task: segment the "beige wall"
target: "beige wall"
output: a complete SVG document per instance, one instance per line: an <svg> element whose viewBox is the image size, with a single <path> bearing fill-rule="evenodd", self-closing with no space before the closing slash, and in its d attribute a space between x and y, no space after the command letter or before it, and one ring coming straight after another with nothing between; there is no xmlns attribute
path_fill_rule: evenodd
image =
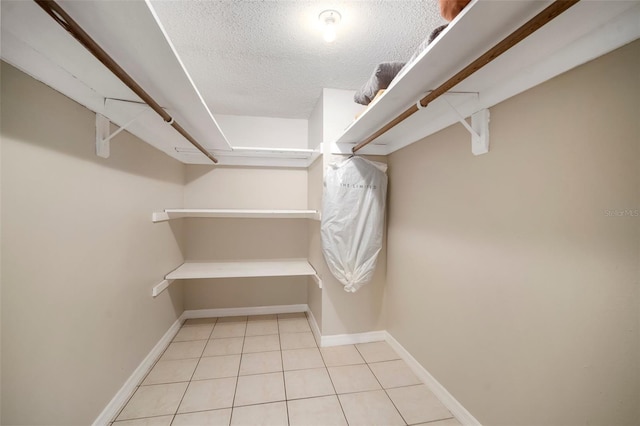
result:
<svg viewBox="0 0 640 426"><path fill-rule="evenodd" d="M316 149L323 141L323 97L321 96L318 100L308 120L308 137L307 137L309 149Z"/></svg>
<svg viewBox="0 0 640 426"><path fill-rule="evenodd" d="M246 278L186 280L181 283L184 289L184 304L186 310L197 309L237 308L307 304L307 277L292 276L294 277L268 277Z"/></svg>
<svg viewBox="0 0 640 426"><path fill-rule="evenodd" d="M2 377L2 329L1 325L2 313L2 244L0 243L0 424L2 424ZM2 241L2 199L1 195L2 181L2 121L2 116L1 112L2 108L1 99L0 102L0 242ZM0 83L2 76L2 68L0 65Z"/></svg>
<svg viewBox="0 0 640 426"><path fill-rule="evenodd" d="M187 169L187 177L184 192L184 208L298 209L307 209L307 171L303 169L244 167L214 167L189 165ZM185 259L199 261L293 258L306 258L308 242L306 219L185 219ZM181 285L184 290L185 309L232 308L306 303L307 277L287 277L283 278L239 278L184 281Z"/></svg>
<svg viewBox="0 0 640 426"><path fill-rule="evenodd" d="M213 261L271 259L306 258L308 246L307 229L307 219L217 219L193 218L185 220L185 259L193 261ZM300 304L306 304L307 277L247 278L196 280L188 280L182 283L184 289L185 309L235 308L239 307Z"/></svg>
<svg viewBox="0 0 640 426"><path fill-rule="evenodd" d="M323 160L320 156L308 169L308 208L311 209L321 211L322 207L323 175ZM308 247L307 256L310 263L323 279L324 278L320 271L321 266L324 262L322 254L320 238L320 221L309 220L307 224L308 240ZM321 290L313 279L308 279L307 292L307 303L312 313L320 332L322 332L322 300L323 290Z"/></svg>
<svg viewBox="0 0 640 426"><path fill-rule="evenodd" d="M190 165L187 168L187 179L184 196L184 204L185 208L291 209L307 209L307 171L303 169L246 167L221 167Z"/></svg>
<svg viewBox="0 0 640 426"><path fill-rule="evenodd" d="M95 156L95 114L4 63L2 67L2 358L2 424L54 424L75 425L92 423L144 358L183 311L180 289L170 289L153 300L150 289L182 261L179 245L181 234L180 224L153 224L149 218L153 211L182 203L185 166L125 132L111 141L111 159L102 159Z"/></svg>
<svg viewBox="0 0 640 426"><path fill-rule="evenodd" d="M608 217L607 211L640 209L640 42L636 42L491 108L491 153L476 158L471 155L469 134L458 124L390 156L390 209L388 233L387 330L484 425L631 425L640 423L639 359L640 216Z"/></svg>

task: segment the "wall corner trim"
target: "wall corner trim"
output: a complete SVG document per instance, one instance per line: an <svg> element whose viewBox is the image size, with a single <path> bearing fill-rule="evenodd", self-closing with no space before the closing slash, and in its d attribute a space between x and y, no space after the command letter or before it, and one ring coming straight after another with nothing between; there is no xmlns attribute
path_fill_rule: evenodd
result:
<svg viewBox="0 0 640 426"><path fill-rule="evenodd" d="M307 312L311 330L318 345L319 346L323 346L321 345L322 337L321 332L319 326L311 309L309 308Z"/></svg>
<svg viewBox="0 0 640 426"><path fill-rule="evenodd" d="M172 325L133 372L120 389L94 421L92 426L104 426L109 424L124 406L139 384L153 366L157 359L159 358L178 332L185 319L184 312Z"/></svg>
<svg viewBox="0 0 640 426"><path fill-rule="evenodd" d="M455 417L462 425L469 426L481 426L481 423L459 402L449 393L445 387L441 384L388 332L384 331L386 341L400 356L417 376L444 405Z"/></svg>

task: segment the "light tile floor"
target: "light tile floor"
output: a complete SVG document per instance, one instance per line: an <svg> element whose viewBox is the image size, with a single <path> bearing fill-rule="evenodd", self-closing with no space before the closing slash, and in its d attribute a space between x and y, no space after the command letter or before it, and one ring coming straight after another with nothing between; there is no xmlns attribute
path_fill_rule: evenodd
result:
<svg viewBox="0 0 640 426"><path fill-rule="evenodd" d="M414 374L386 342L318 348L304 313L240 317L230 317L187 320L171 343L116 418L112 426L239 425L329 426L336 425L412 425L449 426L460 425L453 416Z"/></svg>

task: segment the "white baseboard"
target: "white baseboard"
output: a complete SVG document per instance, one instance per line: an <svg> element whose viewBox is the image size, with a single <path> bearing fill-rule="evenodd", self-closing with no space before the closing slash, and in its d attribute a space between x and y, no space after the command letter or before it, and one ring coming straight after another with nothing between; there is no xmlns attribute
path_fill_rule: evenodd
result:
<svg viewBox="0 0 640 426"><path fill-rule="evenodd" d="M195 310L184 311L180 317L176 320L136 369L93 423L93 426L103 426L109 424L124 406L139 384L150 370L161 355L171 342L179 330L185 319L245 315L256 315L286 313L305 312L309 310L307 304L299 304L297 305L281 305L257 307L231 308Z"/></svg>
<svg viewBox="0 0 640 426"><path fill-rule="evenodd" d="M401 357L418 377L456 418L462 425L469 426L481 426L480 422L472 416L470 412L447 391L445 387L438 382L391 334L384 330L385 339L389 344Z"/></svg>
<svg viewBox="0 0 640 426"><path fill-rule="evenodd" d="M321 336L320 346L325 347L342 345L366 343L380 341L384 341L386 337L386 331L372 331L372 332L345 334Z"/></svg>
<svg viewBox="0 0 640 426"><path fill-rule="evenodd" d="M137 387L173 339L178 332L184 320L184 315L181 315L172 325L139 365L93 423L93 426L103 426L109 424L124 406Z"/></svg>
<svg viewBox="0 0 640 426"><path fill-rule="evenodd" d="M218 317L254 315L262 315L284 313L289 313L306 312L309 307L305 304L297 304L295 305L280 305L251 307L229 308L208 309L192 310L187 310L183 312L184 319Z"/></svg>
<svg viewBox="0 0 640 426"><path fill-rule="evenodd" d="M254 307L193 310L185 311L172 325L136 369L93 423L93 426L101 426L109 424L126 403L139 384L175 336L186 319L197 318L232 316L258 315L284 313L307 312L314 337L321 347L365 343L379 341L387 341L418 377L451 412L461 424L472 426L481 426L480 422L475 418L386 330L360 333L322 336L318 325L312 312L306 304Z"/></svg>
<svg viewBox="0 0 640 426"><path fill-rule="evenodd" d="M311 328L313 334L317 344L321 347L321 337L322 339L321 332L319 326L310 308L307 312Z"/></svg>

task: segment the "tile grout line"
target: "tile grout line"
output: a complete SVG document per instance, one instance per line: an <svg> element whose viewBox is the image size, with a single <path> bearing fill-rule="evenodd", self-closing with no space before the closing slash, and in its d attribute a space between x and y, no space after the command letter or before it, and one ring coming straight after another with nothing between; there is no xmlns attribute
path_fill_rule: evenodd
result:
<svg viewBox="0 0 640 426"><path fill-rule="evenodd" d="M207 344L213 340L213 332L217 323L217 318L214 325L198 358L184 358L176 359L176 361L181 360L196 359L198 360L189 380L187 382L183 381L158 383L154 383L147 385L142 385L152 371L166 352L169 346L158 356L153 365L137 385L135 390L111 422L115 426L120 422L116 420L129 403L138 390L144 386L163 385L181 383L187 383L187 386L174 413L146 416L133 419L123 419L120 421L153 418L168 416L172 416L171 425L176 420L179 408L183 402L187 391L191 383L207 379L194 380L195 373L202 360L205 356L204 353ZM401 358L389 360L381 360L374 362L367 362L364 357L360 349L354 344L357 352L363 359L368 369L372 374L404 422L408 425L408 423L388 393L388 389L393 389L405 388L424 385L422 382L414 384L384 388L382 384L371 368L371 364L390 362L401 360ZM233 417L233 412L237 407L234 406L238 388L238 382L240 377L265 374L270 373L257 373L240 376L240 368L244 354L244 349L246 342L249 316L244 322L244 333L242 337L242 346L240 352L240 360L236 376L236 383L231 407L230 422ZM282 333L280 333L280 319L276 316L276 322L278 325L278 340L281 364L284 390L284 399L287 415L287 422L289 426L291 422L288 407L289 398L287 394L286 379L284 364L282 342ZM315 348L319 351L323 364L323 366L329 377L335 395L338 400L345 422L349 423L343 407L338 394L331 376L328 371L328 367L324 355L318 346L314 338ZM332 395L318 395L292 399L292 401L312 399ZM431 420L426 423L434 423L455 418L455 416L446 417L444 418ZM268 404L282 401L270 401L260 403L243 405L243 407ZM178 343L196 342L204 339L178 341ZM189 411L189 413L206 412L212 409ZM342 394L351 394L366 392L364 391L359 391L355 392L346 392ZM266 353L275 352L277 351L260 351L254 353ZM294 371L310 370L312 368L302 368ZM222 407L212 410L222 410L226 408ZM304 333L307 331L299 331L294 333ZM305 312L305 317L308 323L308 318ZM260 335L259 336L274 335L272 334ZM212 357L222 356L219 354ZM176 342L172 340L170 344ZM232 336L236 338L241 336ZM180 329L181 331L185 324Z"/></svg>
<svg viewBox="0 0 640 426"><path fill-rule="evenodd" d="M172 340L157 358L144 376L136 386L134 391L131 394L127 400L113 418L111 424L115 423L124 410L128 405L133 397L138 391L146 379L168 349L170 345L174 342L175 335ZM176 334L176 336L183 327L186 322L185 319L180 326L180 328ZM174 383L180 383L179 381ZM128 419L122 419L125 420L130 420ZM156 415L152 417L157 417Z"/></svg>
<svg viewBox="0 0 640 426"><path fill-rule="evenodd" d="M441 419L432 420L425 422L408 424L408 426L417 426L425 424L427 424L426 425L434 423L433 424L447 420L455 419L457 422L457 420L454 415L453 417L449 417Z"/></svg>
<svg viewBox="0 0 640 426"><path fill-rule="evenodd" d="M206 348L207 342L205 344L199 358L188 382L184 392L176 408L171 421L170 425L172 425L175 420L176 416L178 415L178 411L191 384L193 378L202 358L203 353ZM209 334L209 338L213 332L217 323L217 317ZM186 322L181 325L180 331L182 330ZM205 341L208 342L209 339Z"/></svg>
<svg viewBox="0 0 640 426"><path fill-rule="evenodd" d="M245 329L242 338L242 345L240 355L240 361L238 367L238 372L236 378L236 384L234 390L234 394L232 400L231 407L231 411L229 419L229 426L233 419L235 408L235 401L237 393L240 375L240 368L242 364L242 361L244 353L244 347L246 339L246 332L248 320L247 316L247 323L245 323Z"/></svg>
<svg viewBox="0 0 640 426"><path fill-rule="evenodd" d="M407 388L417 386L427 386L421 381L416 384L412 384L400 386L396 386L385 388L380 381L371 368L369 364L378 364L397 361L403 361L401 357L397 359L387 360L382 360L369 363L365 361L367 366L374 376L395 408L402 418L406 425L414 425L417 423L409 423L402 414L396 404L390 396L387 390L394 389ZM441 421L450 419L456 417L452 415L449 417L433 420L426 422L429 423ZM355 348L360 352L357 347ZM418 424L424 423L422 422Z"/></svg>
<svg viewBox="0 0 640 426"><path fill-rule="evenodd" d="M278 339L280 351L280 357L282 369L282 374L284 393L285 404L285 408L287 419L287 425L290 426L290 419L288 406L288 402L286 382L285 372L284 367L284 363L282 345L280 329L280 320L276 314L276 321L278 332Z"/></svg>
<svg viewBox="0 0 640 426"><path fill-rule="evenodd" d="M330 373L329 373L324 356L320 347L318 347L318 349L320 353L324 365L335 393L335 396L338 401L340 408L346 423L347 423L347 426L349 425L349 421L348 420L338 393Z"/></svg>
<svg viewBox="0 0 640 426"><path fill-rule="evenodd" d="M115 423L124 410L131 401L133 397L138 391L144 381L155 367L165 353L168 349L173 340L172 340L153 363L149 370L140 381L136 386L135 389L127 399L127 400L118 411L113 418L110 423ZM182 329L186 320L180 325L180 328L176 334Z"/></svg>
<svg viewBox="0 0 640 426"><path fill-rule="evenodd" d="M369 363L364 357L356 345L356 348L365 361L367 367L382 389L389 400L392 404L396 411L400 416L403 421L404 421L405 425L409 424L396 405L389 395L387 391L373 371L370 366Z"/></svg>
<svg viewBox="0 0 640 426"><path fill-rule="evenodd" d="M379 364L393 362L398 361L402 361L406 366L406 362L401 358L386 360L381 360L369 363L370 362L366 362L369 369L378 382L393 405L407 426L416 425L415 423L409 423L405 418L402 413L399 409L396 404L390 396L388 390L392 389L396 389L412 387L417 386L426 386L425 382L424 384L418 377L419 383L385 388L380 381L371 368L369 364ZM426 422L427 423L436 422L450 419L456 417L452 415L449 417L433 420ZM399 356L395 351L394 349L395 356ZM425 422L420 422L421 423L416 423L421 424ZM441 401L436 398L439 402ZM450 415L452 413L449 411ZM356 349L360 352L357 348Z"/></svg>

